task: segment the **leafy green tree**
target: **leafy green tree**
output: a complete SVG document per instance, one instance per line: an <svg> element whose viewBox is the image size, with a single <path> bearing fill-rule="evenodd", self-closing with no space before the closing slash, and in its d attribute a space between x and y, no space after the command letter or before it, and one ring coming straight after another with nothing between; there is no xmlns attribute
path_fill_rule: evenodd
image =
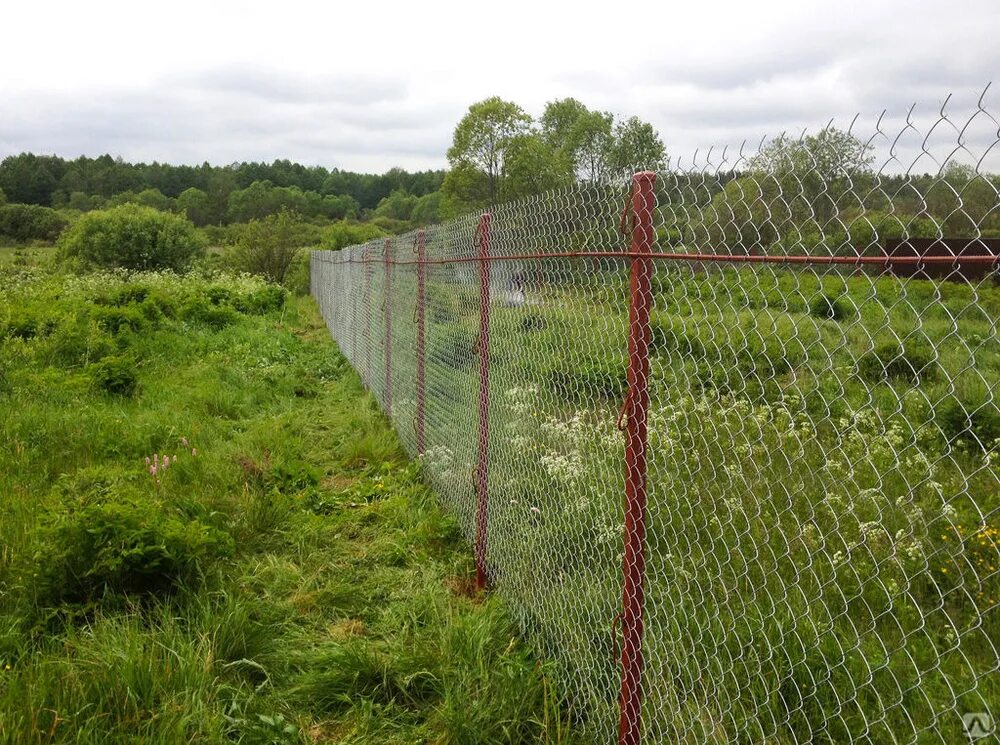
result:
<svg viewBox="0 0 1000 745"><path fill-rule="evenodd" d="M399 189L393 191L389 196L381 200L374 213L376 217L387 217L396 220L410 220L413 211L419 198L410 194L403 190Z"/></svg>
<svg viewBox="0 0 1000 745"><path fill-rule="evenodd" d="M419 225L428 225L439 221L443 194L439 191L435 191L418 198L416 203L413 208L410 219Z"/></svg>
<svg viewBox="0 0 1000 745"><path fill-rule="evenodd" d="M231 222L244 222L265 217L285 209L302 213L306 212L308 203L304 193L296 187L277 187L269 181L256 181L244 189L235 191L230 194L227 215Z"/></svg>
<svg viewBox="0 0 1000 745"><path fill-rule="evenodd" d="M446 174L442 187L442 203L440 207L441 216L445 218L452 218L461 214L485 207L490 203L492 197L490 183L486 173L478 169L472 163L458 163Z"/></svg>
<svg viewBox="0 0 1000 745"><path fill-rule="evenodd" d="M7 204L0 207L0 236L18 242L41 241L54 241L67 225L66 221L55 209L32 204Z"/></svg>
<svg viewBox="0 0 1000 745"><path fill-rule="evenodd" d="M330 250L337 250L342 248L367 242L376 238L388 236L389 232L369 223L357 223L346 221L341 221L331 226L326 232L323 238L323 248Z"/></svg>
<svg viewBox="0 0 1000 745"><path fill-rule="evenodd" d="M633 116L623 122L619 122L615 128L614 142L610 158L610 169L614 177L626 179L638 170L646 170L661 171L667 168L668 161L665 146L655 129L651 124Z"/></svg>
<svg viewBox="0 0 1000 745"><path fill-rule="evenodd" d="M182 192L177 198L177 206L195 226L203 227L213 222L214 211L212 203L208 193L195 187L191 187Z"/></svg>
<svg viewBox="0 0 1000 745"><path fill-rule="evenodd" d="M945 237L962 238L976 237L981 231L988 231L1000 225L1000 215L996 209L998 189L995 183L969 165L952 162L946 165L939 176L935 177L923 192L924 202L921 209L941 226L941 231Z"/></svg>
<svg viewBox="0 0 1000 745"><path fill-rule="evenodd" d="M616 123L612 113L591 110L576 99L568 98L548 102L541 118L542 137L552 147L569 159L573 173L584 182L601 183L613 179L626 179L636 170L642 168L661 170L666 167L666 154L664 145L652 125L635 117Z"/></svg>
<svg viewBox="0 0 1000 745"><path fill-rule="evenodd" d="M1 207L7 203L7 200L5 192L1 189L0 190L0 207Z"/></svg>
<svg viewBox="0 0 1000 745"><path fill-rule="evenodd" d="M512 143L516 138L529 132L532 120L518 104L494 97L472 104L454 130L453 143L446 154L453 169L470 170L484 174L487 203L494 203L505 196L503 190L507 174L507 155ZM446 181L443 188L453 188L457 183Z"/></svg>
<svg viewBox="0 0 1000 745"><path fill-rule="evenodd" d="M61 236L59 243L61 255L66 258L78 259L85 264L103 267L120 267L137 270L186 269L203 248L201 240L193 224L183 217L130 203L107 210L90 212L84 215Z"/></svg>
<svg viewBox="0 0 1000 745"><path fill-rule="evenodd" d="M774 178L780 183L782 197L799 223L812 221L821 232L842 208L854 205L843 200L851 195L853 182L869 173L873 158L871 146L861 141L849 133L829 126L817 134L795 139L783 135L770 142L749 163L749 170L761 174L760 178Z"/></svg>
<svg viewBox="0 0 1000 745"><path fill-rule="evenodd" d="M282 210L278 213L259 220L253 220L238 229L235 239L235 264L241 269L250 273L260 275L277 284L283 283L299 251L303 244L300 240L302 224L300 218L295 214L287 210Z"/></svg>
<svg viewBox="0 0 1000 745"><path fill-rule="evenodd" d="M86 212L101 208L105 206L105 200L101 197L97 195L91 195L78 191L73 191L67 198L64 206L70 209Z"/></svg>
<svg viewBox="0 0 1000 745"><path fill-rule="evenodd" d="M567 150L574 136L574 132L581 118L589 114L589 109L575 98L566 98L549 102L546 106L540 120L542 136L549 145L556 149Z"/></svg>
<svg viewBox="0 0 1000 745"><path fill-rule="evenodd" d="M11 202L48 206L52 204L52 198L65 165L62 159L49 156L39 156L29 153L23 153L15 156L9 156L0 162L0 185Z"/></svg>
<svg viewBox="0 0 1000 745"><path fill-rule="evenodd" d="M532 133L518 136L511 141L507 159L507 179L506 196L512 198L523 197L572 184L573 180L572 164L568 156L562 151L552 147L540 134Z"/></svg>

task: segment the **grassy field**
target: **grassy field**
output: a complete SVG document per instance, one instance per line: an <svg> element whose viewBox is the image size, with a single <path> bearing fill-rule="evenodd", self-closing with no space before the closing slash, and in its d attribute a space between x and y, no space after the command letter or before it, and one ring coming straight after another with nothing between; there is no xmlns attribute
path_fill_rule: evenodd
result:
<svg viewBox="0 0 1000 745"><path fill-rule="evenodd" d="M1000 711L1000 680L995 642L1000 634L1000 408L998 404L1000 287L764 268L698 270L660 266L653 281L645 698L647 733L666 742L907 740L912 737L962 739L962 712ZM496 587L572 702L576 718L601 741L613 738L618 680L615 625L621 602L623 437L614 424L625 393L626 277L610 261L584 272L579 264L551 262L520 308L497 302L491 318L490 499L488 557ZM475 501L468 473L475 467L478 376L475 348L479 319L474 286L462 269L433 267L428 284L428 476L471 536ZM412 449L413 332L411 275L395 276L393 420ZM362 311L355 364L371 363L374 388L382 387L381 313L366 327ZM378 272L371 307L380 308ZM345 349L355 337L347 325Z"/></svg>
<svg viewBox="0 0 1000 745"><path fill-rule="evenodd" d="M470 591L471 561L453 520L444 515L373 402L334 347L310 299L297 299L256 280L222 275L180 278L170 274L58 276L38 269L6 265L0 288L0 691L0 741L7 743L222 743L474 743L570 742L570 735L544 672L523 646L500 601Z"/></svg>

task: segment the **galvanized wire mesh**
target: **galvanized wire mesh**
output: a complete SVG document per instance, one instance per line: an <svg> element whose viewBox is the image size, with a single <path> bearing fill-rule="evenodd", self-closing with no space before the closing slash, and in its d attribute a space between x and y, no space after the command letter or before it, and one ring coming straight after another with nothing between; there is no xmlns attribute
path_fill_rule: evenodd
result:
<svg viewBox="0 0 1000 745"><path fill-rule="evenodd" d="M647 742L954 742L989 733L1000 710L1000 574L1000 334L995 238L1000 238L1000 179L988 172L1000 128L982 100L967 117L942 112L922 125L912 112L894 131L881 118L870 135L833 131L705 157L656 175L654 208L640 215L625 186L586 185L494 208L485 234L479 216L335 252L312 253L312 289L335 340L384 407L409 451L423 460L427 476L472 543L482 549L489 580L552 670L578 730L598 743L616 739L619 725L624 556L625 433L636 438L636 388L648 392L646 445L648 495L643 556L644 616L641 731ZM654 228L648 290L631 291L636 224ZM649 367L641 380L628 377L630 337ZM629 329L630 306L646 303L649 323ZM483 335L483 289L490 315Z"/></svg>

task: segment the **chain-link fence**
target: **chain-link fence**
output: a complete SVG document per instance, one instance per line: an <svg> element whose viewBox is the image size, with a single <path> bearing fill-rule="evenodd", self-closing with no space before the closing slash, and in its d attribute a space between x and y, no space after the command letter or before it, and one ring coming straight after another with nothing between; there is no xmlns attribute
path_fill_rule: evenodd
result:
<svg viewBox="0 0 1000 745"><path fill-rule="evenodd" d="M814 136L780 138L733 158L727 151L658 173L638 173L630 188L584 184L402 236L312 256L312 289L333 336L379 402L474 546L482 579L498 592L551 670L578 731L596 742L936 742L988 735L1000 710L1000 574L1000 334L1000 288L995 284L1000 228L1000 180L986 171L1000 128L982 101L966 118L943 113L922 127L912 113L892 132L883 118L869 137L828 127Z"/></svg>

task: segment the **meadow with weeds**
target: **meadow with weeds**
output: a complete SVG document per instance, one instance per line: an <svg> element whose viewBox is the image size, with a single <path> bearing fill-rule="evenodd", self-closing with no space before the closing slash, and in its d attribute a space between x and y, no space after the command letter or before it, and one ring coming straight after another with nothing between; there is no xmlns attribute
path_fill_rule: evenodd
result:
<svg viewBox="0 0 1000 745"><path fill-rule="evenodd" d="M739 269L657 263L652 289L643 725L647 737L667 742L903 741L963 738L962 712L1000 711L996 645L1000 596L1000 409L998 405L1000 288L990 280L975 283L763 266ZM579 730L600 743L614 739L621 671L618 621L622 603L624 438L616 423L627 388L628 278L620 262L551 259L536 268L499 269L490 321L490 465L487 564L494 587L550 669ZM464 267L444 264L427 268L427 447L424 470L470 540L475 536L476 417L479 386L477 284ZM374 273L370 313L338 298L364 298L361 267L313 262L329 278L315 284L332 329L382 397L383 353L380 266ZM404 267L393 276L392 419L412 452L414 272ZM532 276L522 302L507 302L505 277ZM333 286L340 294L335 302L322 294Z"/></svg>
<svg viewBox="0 0 1000 745"><path fill-rule="evenodd" d="M3 261L0 270L0 739L4 743L320 743L401 743L570 742L571 735L545 671L524 646L501 601L472 591L472 561L455 521L443 513L372 400L330 340L312 301L255 278L222 273L104 272L68 276L25 261Z"/></svg>

